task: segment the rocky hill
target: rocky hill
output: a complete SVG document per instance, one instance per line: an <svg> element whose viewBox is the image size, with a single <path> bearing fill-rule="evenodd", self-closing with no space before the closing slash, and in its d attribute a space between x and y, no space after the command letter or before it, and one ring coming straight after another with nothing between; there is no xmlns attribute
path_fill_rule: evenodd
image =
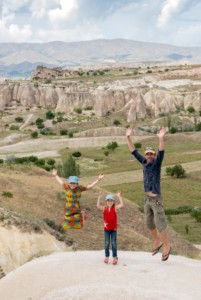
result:
<svg viewBox="0 0 201 300"><path fill-rule="evenodd" d="M49 109L53 109L57 112L62 112L69 114L73 112L75 108L80 108L83 110L87 107L91 107L93 112L97 117L105 116L114 112L123 111L126 115L127 121L131 122L139 119L159 116L163 114L175 112L179 110L186 110L189 106L193 106L198 113L201 107L200 84L199 80L185 79L191 75L186 75L184 79L178 79L171 82L171 76L178 76L176 72L171 74L164 77L157 75L145 75L140 78L119 80L113 81L95 83L89 82L85 83L78 81L58 81L48 84L40 82L19 82L5 81L0 83L0 110L9 112L18 111L29 108L39 107ZM201 70L197 69L197 74L201 74Z"/></svg>

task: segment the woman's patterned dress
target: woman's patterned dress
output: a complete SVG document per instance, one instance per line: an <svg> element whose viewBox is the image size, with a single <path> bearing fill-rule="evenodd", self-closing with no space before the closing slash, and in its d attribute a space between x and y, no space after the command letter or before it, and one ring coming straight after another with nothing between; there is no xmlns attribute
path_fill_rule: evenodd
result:
<svg viewBox="0 0 201 300"><path fill-rule="evenodd" d="M66 191L66 203L64 207L64 212L65 216L64 225L63 224L64 229L81 229L83 226L83 217L81 213L80 206L80 204L81 192L86 191L86 187L77 185L79 186L73 189L72 190L68 184L64 184L64 188Z"/></svg>

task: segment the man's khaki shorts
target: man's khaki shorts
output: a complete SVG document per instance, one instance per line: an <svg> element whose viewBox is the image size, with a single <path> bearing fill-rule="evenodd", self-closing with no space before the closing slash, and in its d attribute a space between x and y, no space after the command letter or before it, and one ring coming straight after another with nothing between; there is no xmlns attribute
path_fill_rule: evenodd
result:
<svg viewBox="0 0 201 300"><path fill-rule="evenodd" d="M165 214L163 207L163 200L161 195L159 195L152 197L145 195L144 202L144 207L146 223L149 229L152 230L156 228L157 228L159 232L166 230L167 226L167 224Z"/></svg>

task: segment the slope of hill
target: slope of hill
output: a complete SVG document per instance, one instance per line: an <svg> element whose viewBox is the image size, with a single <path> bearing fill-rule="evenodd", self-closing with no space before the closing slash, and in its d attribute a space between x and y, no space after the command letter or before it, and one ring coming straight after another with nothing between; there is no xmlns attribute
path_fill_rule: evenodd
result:
<svg viewBox="0 0 201 300"><path fill-rule="evenodd" d="M0 52L0 77L14 77L19 76L23 77L27 76L27 71L26 69L29 63L29 72L34 71L36 64L40 65L60 67L78 67L88 65L115 63L138 62L167 62L165 61L176 62L188 61L192 63L197 63L201 62L201 53L200 48L186 47L182 47L167 45L134 41L122 39L116 39L112 40L96 40L80 42L67 43L58 41L41 44L31 43L1 43Z"/></svg>
<svg viewBox="0 0 201 300"><path fill-rule="evenodd" d="M63 219L63 206L65 202L64 196L54 178L47 172L37 168L31 167L19 167L16 169L9 168L0 173L0 185L1 191L8 191L14 196L10 198L1 195L0 203L1 207L0 221L1 243L1 251L0 264L3 270L7 273L22 264L34 257L69 248L65 246L70 246L75 250L100 250L104 248L104 243L102 213L96 207L96 201L98 196L99 188L88 191L83 195L81 205L86 210L88 217L84 229L80 230L69 230L62 234L45 225L44 219L48 219L54 224L61 224ZM119 214L118 249L128 251L151 251L152 247L150 236L145 224L144 215L141 213L136 205L124 198L125 203L125 207ZM172 248L172 253L187 256L194 258L201 258L200 251L176 233L170 228L170 236ZM63 246L58 244L49 234L51 234L60 240L65 242Z"/></svg>

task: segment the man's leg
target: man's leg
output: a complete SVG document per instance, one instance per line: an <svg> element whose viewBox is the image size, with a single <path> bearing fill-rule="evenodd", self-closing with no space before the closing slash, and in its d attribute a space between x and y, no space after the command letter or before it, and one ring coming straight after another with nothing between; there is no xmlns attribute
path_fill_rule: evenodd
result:
<svg viewBox="0 0 201 300"><path fill-rule="evenodd" d="M161 244L161 242L159 238L157 229L155 228L156 229L150 230L150 231L153 241L153 250L158 248Z"/></svg>
<svg viewBox="0 0 201 300"><path fill-rule="evenodd" d="M169 253L170 249L169 243L168 240L168 235L167 230L163 230L165 231L161 231L160 234L163 244L163 255L167 255Z"/></svg>
<svg viewBox="0 0 201 300"><path fill-rule="evenodd" d="M158 248L161 244L161 241L160 241L154 220L154 213L152 209L150 200L145 195L145 202L144 206L145 218L148 229L149 228L153 241L153 250Z"/></svg>

